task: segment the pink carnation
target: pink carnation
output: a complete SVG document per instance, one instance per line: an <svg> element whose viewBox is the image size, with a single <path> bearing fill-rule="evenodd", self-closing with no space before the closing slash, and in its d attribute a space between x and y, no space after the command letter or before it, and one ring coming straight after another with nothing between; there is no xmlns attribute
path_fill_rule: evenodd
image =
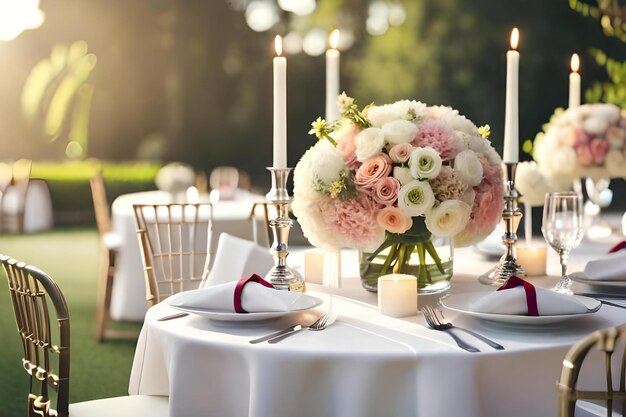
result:
<svg viewBox="0 0 626 417"><path fill-rule="evenodd" d="M597 165L603 164L607 153L609 149L609 144L606 140L599 138L594 138L591 142L589 146L593 161Z"/></svg>
<svg viewBox="0 0 626 417"><path fill-rule="evenodd" d="M410 143L403 143L393 146L389 151L389 155L392 160L397 163L403 163L409 160L410 155L414 148Z"/></svg>
<svg viewBox="0 0 626 417"><path fill-rule="evenodd" d="M455 236L455 244L462 246L470 245L482 239L492 232L501 219L504 202L504 190L502 174L502 168L498 165L491 165L483 155L479 153L478 157L483 167L483 179L479 185L473 189L476 193L470 216L470 220L464 231Z"/></svg>
<svg viewBox="0 0 626 417"><path fill-rule="evenodd" d="M590 147L585 145L575 147L576 155L578 163L583 166L589 166L593 164L593 155L592 155Z"/></svg>
<svg viewBox="0 0 626 417"><path fill-rule="evenodd" d="M416 137L411 143L413 146L420 147L431 147L435 149L444 160L449 160L455 157L457 153L455 137L454 131L443 121L431 119L424 122L418 126L418 133Z"/></svg>
<svg viewBox="0 0 626 417"><path fill-rule="evenodd" d="M340 241L343 246L374 249L384 241L384 231L375 220L379 210L379 208L375 202L366 195L361 195L352 199L343 200L327 198L318 203L323 218L326 224L332 226Z"/></svg>
<svg viewBox="0 0 626 417"><path fill-rule="evenodd" d="M382 153L380 153L366 160L358 169L355 176L355 183L357 189L366 190L372 190L377 182L381 179L388 176L390 174L392 167L392 162L389 156Z"/></svg>
<svg viewBox="0 0 626 417"><path fill-rule="evenodd" d="M400 184L399 180L393 177L386 177L381 179L374 185L373 194L373 198L377 203L382 205L389 206L393 204L397 200L398 192L400 188Z"/></svg>
<svg viewBox="0 0 626 417"><path fill-rule="evenodd" d="M340 137L337 141L337 148L342 152L344 160L348 169L354 171L358 169L361 164L357 159L355 151L356 153L355 136L359 133L360 129L356 127L352 127L344 136Z"/></svg>

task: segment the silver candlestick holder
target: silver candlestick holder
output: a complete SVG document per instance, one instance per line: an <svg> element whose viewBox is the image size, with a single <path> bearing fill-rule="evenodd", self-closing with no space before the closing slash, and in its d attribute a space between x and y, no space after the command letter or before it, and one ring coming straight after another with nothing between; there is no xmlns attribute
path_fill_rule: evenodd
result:
<svg viewBox="0 0 626 417"><path fill-rule="evenodd" d="M502 285L509 278L514 275L522 278L526 277L526 273L516 260L515 245L517 238L517 230L520 222L523 215L517 205L517 200L519 196L515 188L515 179L517 163L505 163L505 184L504 207L502 217L505 228L505 232L502 237L502 242L506 249L505 253L502 257L498 265L479 277L479 281L484 284L498 286Z"/></svg>
<svg viewBox="0 0 626 417"><path fill-rule="evenodd" d="M272 178L272 186L269 192L266 196L267 200L275 206L277 210L277 217L270 220L269 224L273 233L274 241L270 253L275 257L275 266L267 273L266 278L276 289L300 292L305 292L305 287L304 278L296 271L291 269L287 264L289 232L293 225L293 223L288 214L288 207L290 200L286 187L287 181L291 168L266 168L270 171Z"/></svg>

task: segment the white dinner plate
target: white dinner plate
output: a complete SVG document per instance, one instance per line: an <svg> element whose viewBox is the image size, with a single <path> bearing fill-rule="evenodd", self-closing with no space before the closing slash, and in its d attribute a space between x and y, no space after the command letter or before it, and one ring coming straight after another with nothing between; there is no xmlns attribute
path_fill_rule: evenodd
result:
<svg viewBox="0 0 626 417"><path fill-rule="evenodd" d="M226 321L255 321L266 320L281 317L298 312L314 308L322 304L323 300L306 294L301 294L294 302L291 309L288 311L262 312L242 313L237 313L228 311L200 308L194 308L170 305L171 307L181 311L215 320Z"/></svg>
<svg viewBox="0 0 626 417"><path fill-rule="evenodd" d="M584 313L561 315L539 316L533 316L487 313L472 311L469 307L471 303L488 294L483 291L478 293L454 294L447 297L442 300L443 306L451 310L467 315L486 320L503 323L522 325L539 325L555 323L576 318L597 312L601 306L601 302L592 298L580 296L573 296L580 300L589 310Z"/></svg>
<svg viewBox="0 0 626 417"><path fill-rule="evenodd" d="M613 287L626 289L626 275L623 280L601 280L589 278L584 272L576 272L568 275L572 281L592 286Z"/></svg>

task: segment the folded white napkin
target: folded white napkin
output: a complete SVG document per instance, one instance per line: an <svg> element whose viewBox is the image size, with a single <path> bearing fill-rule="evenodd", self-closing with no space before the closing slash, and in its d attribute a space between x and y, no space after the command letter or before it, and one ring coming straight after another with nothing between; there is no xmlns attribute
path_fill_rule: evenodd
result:
<svg viewBox="0 0 626 417"><path fill-rule="evenodd" d="M517 287L493 292L471 303L469 307L471 311L486 313L520 315L528 315L528 307L525 290L521 285ZM584 313L589 309L580 301L574 297L546 289L535 287L538 311L540 316L558 315Z"/></svg>
<svg viewBox="0 0 626 417"><path fill-rule="evenodd" d="M226 283L178 293L167 298L166 302L175 307L183 307L235 313L234 302L234 292L238 281L232 281ZM256 282L249 281L243 288L241 299L241 307L249 313L260 312L274 312L291 311L296 300L301 297L303 293L276 290L262 285Z"/></svg>
<svg viewBox="0 0 626 417"><path fill-rule="evenodd" d="M584 272L589 279L619 281L621 280L626 281L626 248L613 253L609 253L595 260L589 261L585 267Z"/></svg>
<svg viewBox="0 0 626 417"><path fill-rule="evenodd" d="M207 278L205 286L210 286L235 280L236 281L243 277L247 277L255 273L261 276L265 276L274 265L274 261L267 248L262 247L251 241L239 238L225 233L221 233L219 238L218 245L212 267Z"/></svg>

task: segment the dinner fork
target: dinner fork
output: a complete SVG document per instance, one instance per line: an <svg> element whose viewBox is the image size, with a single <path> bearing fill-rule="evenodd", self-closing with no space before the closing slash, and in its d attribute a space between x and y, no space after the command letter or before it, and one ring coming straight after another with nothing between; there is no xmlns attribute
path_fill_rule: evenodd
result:
<svg viewBox="0 0 626 417"><path fill-rule="evenodd" d="M294 327L294 329L289 332L270 339L269 338L268 343L273 344L277 343L282 340L298 332L306 329L314 331L318 331L323 330L334 323L337 317L336 313L330 309L328 312L321 316L314 322L308 326L304 326L298 325Z"/></svg>
<svg viewBox="0 0 626 417"><path fill-rule="evenodd" d="M499 350L503 350L505 348L503 346L484 336L473 331L453 325L452 323L446 320L442 313L440 313L441 319L439 317L436 310L429 306L425 306L422 310L427 322L431 328L438 330L449 330L455 328L459 330L463 331L469 334L482 341L495 349ZM448 333L451 335L454 333L450 332Z"/></svg>
<svg viewBox="0 0 626 417"><path fill-rule="evenodd" d="M448 326L442 326L436 317L434 310L430 306L425 306L421 310L429 327L435 330L447 331L445 332L452 337L459 347L469 352L480 352L480 350L474 346L465 342L461 339L455 334L448 330L452 329Z"/></svg>

